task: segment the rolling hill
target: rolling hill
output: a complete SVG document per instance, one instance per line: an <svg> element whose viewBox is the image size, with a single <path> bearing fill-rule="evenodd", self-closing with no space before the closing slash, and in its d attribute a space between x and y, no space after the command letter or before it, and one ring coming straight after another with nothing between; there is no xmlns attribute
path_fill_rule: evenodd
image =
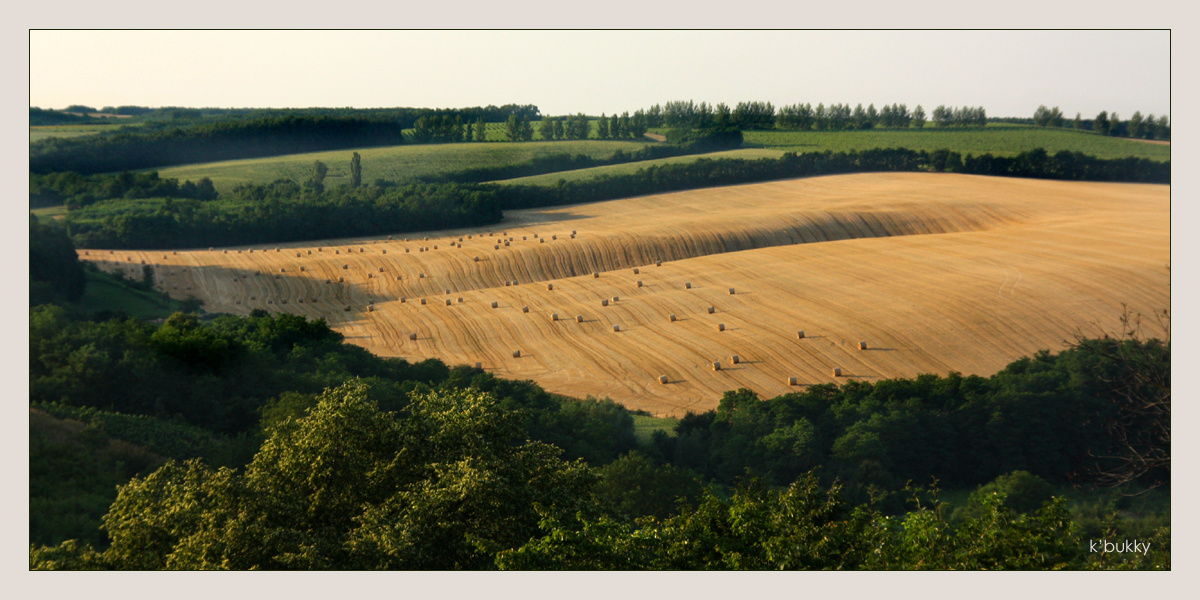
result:
<svg viewBox="0 0 1200 600"><path fill-rule="evenodd" d="M257 308L325 318L350 341L380 355L476 364L505 378L532 379L548 390L573 396L607 396L630 407L669 417L713 408L724 391L745 387L768 397L813 384L955 372L987 375L1038 349L1060 349L1073 335L1118 329L1123 304L1144 315L1169 306L1170 202L1169 186L1067 182L923 173L892 173L831 176L741 185L509 213L495 228L433 232L389 239L347 239L265 247L163 251L79 251L105 269L140 273L143 261L155 268L158 284L176 297L198 296L210 311L245 313Z"/></svg>

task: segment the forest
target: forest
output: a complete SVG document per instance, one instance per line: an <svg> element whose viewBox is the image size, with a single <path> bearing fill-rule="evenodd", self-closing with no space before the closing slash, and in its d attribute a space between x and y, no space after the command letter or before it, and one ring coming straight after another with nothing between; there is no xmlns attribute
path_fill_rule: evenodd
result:
<svg viewBox="0 0 1200 600"><path fill-rule="evenodd" d="M741 147L742 131L789 128L823 130L924 127L924 108L797 104L778 108L759 102L712 106L687 100L596 121L598 139L628 139L657 127L668 141L603 159L565 153L501 167L473 168L421 179L363 181L357 153L349 185L325 185L327 166L316 161L307 180L249 184L219 194L207 178L182 182L135 169L329 149L482 140L485 125L501 124L512 141L532 138L533 105L456 109L315 109L287 111L120 107L62 112L31 108L31 125L94 120L77 114L128 115L138 126L84 137L48 139L30 144L30 204L68 206L62 222L30 216L29 388L30 392L30 570L307 569L699 570L703 569L990 570L1170 569L1170 341L1144 338L1129 314L1122 329L1021 357L990 377L956 373L818 385L768 399L744 388L725 393L716 406L641 435L635 424L648 417L603 398L570 398L462 365L378 357L352 344L325 322L284 313L212 314L195 305L153 322L83 302L88 280L110 277L80 263L75 248L168 248L269 243L477 226L501 221L503 211L776 179L874 171L919 171L1049 179L1170 184L1170 163L1137 158L1101 159L1078 152L1033 150L1012 156L900 149L787 153L778 158L698 160L546 186L496 184L505 179ZM1121 119L1104 113L1072 127L1104 134L1169 140L1166 118ZM996 121L980 108L938 106L929 116L932 127L969 128ZM586 139L593 124L579 115L542 118L544 139ZM1140 539L1153 549L1143 554L1091 553L1089 540ZM1042 107L1033 119L1039 127L1068 127L1059 110ZM138 288L138 282L111 280L114 287Z"/></svg>

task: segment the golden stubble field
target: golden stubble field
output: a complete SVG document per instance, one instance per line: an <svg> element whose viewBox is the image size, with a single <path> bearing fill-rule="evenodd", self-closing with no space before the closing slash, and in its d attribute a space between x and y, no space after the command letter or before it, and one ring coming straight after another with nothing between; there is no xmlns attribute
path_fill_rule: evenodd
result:
<svg viewBox="0 0 1200 600"><path fill-rule="evenodd" d="M715 407L724 391L745 387L767 398L813 384L960 372L986 376L1039 349L1061 350L1076 334L1118 330L1123 303L1147 316L1170 305L1170 194L1168 186L1066 182L910 173L831 176L700 190L538 210L513 211L496 227L281 245L170 251L79 251L83 259L139 276L143 262L154 267L158 285L176 298L200 297L209 311L245 314L255 309L326 318L347 340L380 355L475 365L506 378L534 380L548 390L577 397L600 396L658 415L678 416ZM1147 334L1163 336L1152 322Z"/></svg>

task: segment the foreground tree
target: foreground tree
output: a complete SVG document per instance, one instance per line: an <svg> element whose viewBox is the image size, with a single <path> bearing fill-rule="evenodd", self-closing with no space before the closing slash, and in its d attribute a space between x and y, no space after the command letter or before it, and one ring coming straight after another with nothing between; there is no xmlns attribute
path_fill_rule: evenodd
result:
<svg viewBox="0 0 1200 600"><path fill-rule="evenodd" d="M225 467L215 470L198 461L171 462L150 475L123 486L104 522L113 544L102 555L76 545L32 550L31 568L102 567L120 569L478 569L491 567L494 553L521 545L537 532L537 505L544 514L567 516L583 508L594 478L582 462L568 463L558 459L559 449L539 442L516 442L523 435L513 414L501 410L491 395L467 390L413 395L400 415L379 411L363 383L351 382L325 393L303 419L287 419L275 427L243 474Z"/></svg>

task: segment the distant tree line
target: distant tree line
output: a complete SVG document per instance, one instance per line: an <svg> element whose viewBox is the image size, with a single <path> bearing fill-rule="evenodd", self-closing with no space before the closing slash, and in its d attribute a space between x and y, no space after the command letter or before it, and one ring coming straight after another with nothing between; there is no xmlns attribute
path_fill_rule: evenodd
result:
<svg viewBox="0 0 1200 600"><path fill-rule="evenodd" d="M143 248L199 247L307 240L474 226L498 222L502 215L495 190L484 187L458 184L396 184L379 180L375 185L324 190L319 181L311 180L302 185L289 180L280 180L269 184L240 186L219 200L206 202L185 199L117 200L101 201L68 213L66 222L78 247Z"/></svg>
<svg viewBox="0 0 1200 600"><path fill-rule="evenodd" d="M797 153L788 153L777 159L699 159L685 163L652 165L631 174L601 175L588 180L560 181L557 186L512 185L496 186L504 208L522 208L604 200L647 194L787 178L858 172L933 171L999 176L1073 180L1170 183L1170 163L1141 158L1101 159L1069 151L1061 151L1051 155L1039 148L1013 157L998 157L986 154L976 157L946 150L930 152L905 149L874 149L865 151Z"/></svg>
<svg viewBox="0 0 1200 600"><path fill-rule="evenodd" d="M30 145L30 172L38 174L60 171L71 171L86 174L132 170L161 166L297 153L352 147L364 147L399 144L403 142L402 127L396 122L351 118L311 117L286 116L274 118L224 122L148 133L136 133L125 128L117 134L45 139Z"/></svg>
<svg viewBox="0 0 1200 600"><path fill-rule="evenodd" d="M1152 140L1170 140L1170 120L1165 114L1156 118L1153 114L1144 116L1138 110L1126 121L1122 121L1116 112L1101 111L1094 119L1085 120L1078 112L1073 120L1067 121L1058 106L1049 108L1041 104L1034 113L1031 123L1038 126L1063 128L1070 127L1079 130L1090 130L1102 135Z"/></svg>
<svg viewBox="0 0 1200 600"><path fill-rule="evenodd" d="M187 179L181 184L175 179L160 179L157 172L137 173L123 172L116 175L83 175L69 171L44 174L29 174L30 207L58 205L65 205L70 209L77 209L101 200L117 198L180 198L207 201L216 199L218 194L210 179L205 177L194 183Z"/></svg>

